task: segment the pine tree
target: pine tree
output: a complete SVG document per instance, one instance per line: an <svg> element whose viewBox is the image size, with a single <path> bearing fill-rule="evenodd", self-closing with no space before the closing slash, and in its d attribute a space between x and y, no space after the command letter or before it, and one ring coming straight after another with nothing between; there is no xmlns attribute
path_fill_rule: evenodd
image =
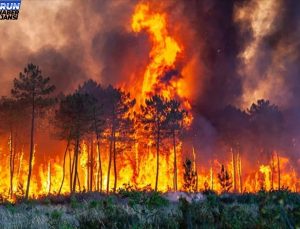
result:
<svg viewBox="0 0 300 229"><path fill-rule="evenodd" d="M108 138L109 142L109 159L107 177L107 184L106 191L109 192L110 174L111 167L112 161L114 166L114 182L113 191L116 192L117 180L117 153L121 150L118 143L124 143L127 139L132 131L132 124L130 116L131 116L130 112L131 108L135 105L135 99L131 99L129 93L126 93L120 89L113 88L112 86L108 86L105 90L104 101L104 109L106 126L110 129L110 133Z"/></svg>
<svg viewBox="0 0 300 229"><path fill-rule="evenodd" d="M50 78L42 76L42 72L39 67L33 64L29 64L25 67L24 72L19 74L19 78L14 78L14 85L11 91L13 97L26 104L31 108L31 120L30 143L29 162L29 166L27 184L25 198L28 199L29 192L30 188L31 175L32 171L32 165L34 146L34 140L35 122L36 114L37 110L46 106L50 104L51 98L50 100L49 95L55 90L55 86L50 84Z"/></svg>
<svg viewBox="0 0 300 229"><path fill-rule="evenodd" d="M96 187L97 191L102 191L103 183L103 173L102 168L101 151L100 142L102 138L102 134L104 131L106 122L105 121L105 110L104 108L106 99L105 98L105 89L101 87L101 85L96 82L92 80L87 80L89 81L84 82L83 86L79 86L78 92L82 93L86 93L92 96L95 100L93 104L92 111L92 119L93 119L91 128L91 132L94 132L96 139L96 145L98 154L97 157L98 161L97 176L97 182ZM92 176L93 172L91 170L91 184L92 182ZM93 162L93 154L91 158ZM93 169L93 165L92 164L91 169L92 170Z"/></svg>
<svg viewBox="0 0 300 229"><path fill-rule="evenodd" d="M57 135L63 140L67 140L67 145L64 156L64 171L65 169L65 162L67 150L71 142L73 143L74 147L74 151L73 160L71 164L70 186L70 190L72 193L76 191L76 184L79 180L78 175L78 158L80 150L80 143L86 134L90 131L90 127L92 122L92 109L94 101L93 97L87 94L82 94L77 91L75 93L66 96L61 99L58 110L56 112L55 118L55 122L57 129ZM64 179L65 172L63 172L63 178L61 186L62 187Z"/></svg>
<svg viewBox="0 0 300 229"><path fill-rule="evenodd" d="M174 100L169 100L171 101L167 101L167 113L166 124L168 132L170 135L172 139L173 151L174 158L173 173L174 174L173 181L173 187L174 191L177 191L177 158L176 153L177 155L176 148L176 141L179 137L181 133L184 129L184 120L187 115L187 113L183 108L182 110L180 102Z"/></svg>
<svg viewBox="0 0 300 229"><path fill-rule="evenodd" d="M2 97L0 101L0 121L1 129L5 132L9 133L8 139L9 138L9 160L10 182L10 188L9 192L11 199L13 195L13 188L14 190L13 184L15 168L15 161L17 154L17 143L20 139L22 134L22 130L26 121L26 116L24 111L24 105L18 101L14 99L6 97Z"/></svg>
<svg viewBox="0 0 300 229"><path fill-rule="evenodd" d="M222 189L222 192L229 192L229 191L232 187L232 180L228 172L225 168L223 164L221 167L221 170L219 174L218 172L218 179Z"/></svg>
<svg viewBox="0 0 300 229"><path fill-rule="evenodd" d="M187 192L192 192L196 191L197 179L197 172L193 170L192 161L188 159L186 159L186 160L183 166L184 166L184 184L183 186L184 190L189 191Z"/></svg>
<svg viewBox="0 0 300 229"><path fill-rule="evenodd" d="M159 169L159 163L160 149L161 143L165 137L167 113L167 104L166 100L162 97L158 95L153 95L150 99L146 99L145 106L141 106L141 113L139 119L143 126L144 130L148 135L155 143L156 147L156 171L155 188L156 192L158 187Z"/></svg>

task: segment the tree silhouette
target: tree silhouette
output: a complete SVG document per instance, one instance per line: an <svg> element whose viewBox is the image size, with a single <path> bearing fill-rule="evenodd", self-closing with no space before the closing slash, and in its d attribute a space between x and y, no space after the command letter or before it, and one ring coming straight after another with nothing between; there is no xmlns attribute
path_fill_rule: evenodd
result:
<svg viewBox="0 0 300 229"><path fill-rule="evenodd" d="M80 86L78 90L81 93L86 93L92 96L95 100L92 107L92 120L93 118L91 129L95 134L96 138L97 146L98 157L97 182L97 190L102 192L103 180L102 162L101 158L100 139L103 137L101 136L104 131L105 127L104 106L104 102L105 90L96 82L92 80L87 80L89 81L84 82L83 86ZM93 173L93 163L91 163L92 165L90 166L91 170L90 174L91 174L90 182L92 185ZM91 161L93 161L93 153L91 150Z"/></svg>
<svg viewBox="0 0 300 229"><path fill-rule="evenodd" d="M256 145L264 149L268 155L270 150L273 150L280 147L281 141L281 135L284 128L283 117L277 106L272 104L267 100L258 100L256 104L252 104L248 112L250 116L250 120L252 135L256 136Z"/></svg>
<svg viewBox="0 0 300 229"><path fill-rule="evenodd" d="M19 100L28 105L31 109L31 120L30 143L29 162L29 166L27 184L25 198L27 199L29 194L30 184L32 169L32 165L34 146L34 140L35 122L36 112L37 110L46 106L50 104L51 98L50 100L49 95L55 90L55 86L50 84L50 78L42 76L42 73L38 66L33 64L29 64L25 67L24 72L19 74L19 77L14 79L14 83L13 88L11 91L13 97Z"/></svg>
<svg viewBox="0 0 300 229"><path fill-rule="evenodd" d="M131 108L135 105L135 100L130 98L130 94L125 92L120 89L113 88L112 86L108 86L105 90L104 103L104 110L106 125L110 130L109 139L110 144L109 147L109 158L107 178L107 186L106 191L109 192L110 174L112 160L114 167L114 182L113 191L116 192L117 180L117 160L118 142L124 142L125 138L131 131L132 126L131 124L130 112Z"/></svg>
<svg viewBox="0 0 300 229"><path fill-rule="evenodd" d="M175 100L169 100L171 101L167 101L167 115L166 119L168 134L170 134L172 141L173 147L174 163L173 167L174 169L173 188L175 192L177 189L177 166L176 145L176 139L177 139L184 128L184 120L187 115L187 112L183 109L181 109L181 103Z"/></svg>
<svg viewBox="0 0 300 229"><path fill-rule="evenodd" d="M283 116L279 109L276 105L272 104L267 100L258 100L257 103L252 104L248 112L250 116L250 122L253 139L256 143L255 145L258 149L268 161L271 159L273 162L271 165L271 189L274 185L274 170L275 172L274 164L274 160L273 156L274 152L282 148L283 147L282 138L284 130L284 121ZM278 165L278 183L280 187L280 168ZM278 158L278 152L277 155Z"/></svg>
<svg viewBox="0 0 300 229"><path fill-rule="evenodd" d="M72 167L70 177L70 190L72 193L76 191L76 183L78 179L78 157L80 150L80 143L86 133L87 134L90 130L90 128L93 116L92 110L94 101L93 97L87 94L82 94L77 92L66 96L61 99L58 110L56 111L55 118L55 124L57 128L57 133L60 138L68 142L66 150L64 156L64 169L65 165L66 153L71 141L74 145L74 154L72 163ZM63 178L61 186L62 187L64 179L64 173Z"/></svg>
<svg viewBox="0 0 300 229"><path fill-rule="evenodd" d="M196 191L197 181L197 172L193 170L193 168L191 160L187 159L186 160L183 166L184 166L184 184L183 186L184 190L188 191L189 192Z"/></svg>
<svg viewBox="0 0 300 229"><path fill-rule="evenodd" d="M221 167L221 170L219 174L218 172L218 179L222 189L222 192L229 192L229 191L232 187L232 181L230 176L228 172L225 168L223 164Z"/></svg>
<svg viewBox="0 0 300 229"><path fill-rule="evenodd" d="M156 149L156 169L155 190L157 191L158 184L159 170L159 161L160 149L160 145L165 136L164 134L166 129L167 109L167 104L166 100L162 97L158 95L153 95L150 99L146 99L145 104L145 106L141 105L141 113L139 117L140 120L146 133L148 133L150 138L155 141Z"/></svg>
<svg viewBox="0 0 300 229"><path fill-rule="evenodd" d="M15 160L17 152L17 141L20 140L22 133L20 133L27 117L23 111L24 109L24 105L18 101L12 98L2 97L0 101L0 117L1 129L9 133L9 160L10 182L10 187L9 194L12 199L13 192L14 186L13 188L13 183L15 167Z"/></svg>
<svg viewBox="0 0 300 229"><path fill-rule="evenodd" d="M245 112L241 110L230 105L221 110L218 114L215 120L215 125L223 140L225 144L229 147L229 151L230 151L232 155L233 171L233 185L234 191L237 191L237 177L236 179L237 171L237 159L241 152L242 145L246 143L249 138L249 115ZM241 182L241 176L240 179Z"/></svg>

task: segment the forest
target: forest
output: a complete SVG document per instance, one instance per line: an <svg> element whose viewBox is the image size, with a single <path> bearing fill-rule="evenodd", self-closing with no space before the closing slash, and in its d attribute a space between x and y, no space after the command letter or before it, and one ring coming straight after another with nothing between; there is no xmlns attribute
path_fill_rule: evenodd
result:
<svg viewBox="0 0 300 229"><path fill-rule="evenodd" d="M284 117L278 107L266 100L260 100L244 111L230 105L212 115L211 121L218 132L220 141L232 157L229 164L218 164L214 171L210 167L210 177L201 177L201 170L193 158L183 152L183 142L191 135L192 129L193 114L182 106L179 100L166 98L158 94L149 95L143 103L139 102L123 89L102 85L92 80L86 81L74 91L66 94L56 93L50 78L44 76L39 66L29 63L14 81L10 96L2 97L0 103L0 118L1 136L8 143L2 150L7 152L1 160L7 162L0 168L5 177L1 184L1 192L2 206L0 210L1 228L168 228L275 228L298 228L300 215L300 198L297 192L298 182L296 174L285 174L286 163L280 152L293 149L293 145L287 141ZM58 155L60 159L53 163L41 160L46 166L46 173L37 168L36 162L41 156L38 149L41 130L48 132L48 136L64 145ZM254 177L256 185L252 190L246 173L242 170L242 158L244 150L248 150L253 149L259 150L261 159L271 160L269 166L260 166L260 177ZM150 171L140 176L143 171L139 166L149 166ZM130 164L131 172L124 170L126 163ZM144 164L140 160L154 156ZM4 172L5 167L9 174Z"/></svg>
<svg viewBox="0 0 300 229"><path fill-rule="evenodd" d="M223 148L229 152L229 165L225 162L209 168L209 159L206 166L210 169L208 177L202 177L195 159L195 153L193 149L194 158L183 152L183 145L193 131L191 125L193 114L185 109L179 100L166 98L158 94L149 95L143 103L139 102L128 93L120 88L116 88L110 85L104 86L92 80L86 81L73 92L66 94L56 93L50 78L43 76L41 69L33 64L28 64L14 81L10 96L2 97L0 102L1 128L2 135L7 141L5 162L8 162L9 172L1 185L3 199L29 198L52 193L59 194L92 191L114 193L124 185L131 185L138 189L147 187L155 191L189 191L194 192L206 190L221 192L255 192L261 190L289 189L296 192L298 187L297 171L293 170L282 171L295 162L287 162L281 153L293 151L293 137L287 140L286 127L283 115L277 106L266 100L259 100L244 112L230 104L213 115L211 121L218 132L218 139ZM45 174L33 169L35 162L40 156L36 149L39 145L37 132L41 130L49 132L48 136L63 144L58 155L60 159L54 163L42 161L47 167ZM260 177L255 177L251 184L247 171L242 171L243 152L249 152L249 148L258 153L261 160L270 164L259 166ZM150 171L142 172L146 164ZM152 157L144 163L139 161ZM31 188L33 175L35 177Z"/></svg>

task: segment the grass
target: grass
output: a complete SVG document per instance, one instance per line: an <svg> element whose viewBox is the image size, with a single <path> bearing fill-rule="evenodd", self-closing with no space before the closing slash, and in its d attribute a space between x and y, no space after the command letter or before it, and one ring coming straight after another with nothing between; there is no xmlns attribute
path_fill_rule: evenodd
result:
<svg viewBox="0 0 300 229"><path fill-rule="evenodd" d="M269 192L260 192L256 194L227 194L217 195L211 191L204 194L204 198L198 201L190 201L185 198L181 198L176 202L167 200L163 194L156 192L137 191L124 189L113 195L106 195L98 193L81 193L71 196L48 196L38 200L28 201L21 201L15 204L3 203L0 207L0 228L8 229L13 228L58 228L62 229L79 228L131 228L135 229L152 228L237 228L300 228L300 195L296 193L292 193L286 190Z"/></svg>

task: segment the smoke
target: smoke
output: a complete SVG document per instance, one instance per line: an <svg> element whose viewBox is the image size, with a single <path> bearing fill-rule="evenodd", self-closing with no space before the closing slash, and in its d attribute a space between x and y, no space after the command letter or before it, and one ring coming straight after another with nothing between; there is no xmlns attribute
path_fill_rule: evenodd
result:
<svg viewBox="0 0 300 229"><path fill-rule="evenodd" d="M76 88L78 84L89 78L94 79L102 83L115 83L124 71L122 69L118 71L110 71L111 68L118 69L122 64L124 70L125 62L125 56L129 48L136 44L135 35L127 32L126 26L125 22L129 22L134 1L87 1L83 2L78 0L74 1L60 1L55 0L51 1L22 1L21 12L17 21L10 21L0 24L0 28L2 32L0 39L1 44L0 55L1 73L0 84L2 85L0 93L4 96L8 94L12 85L12 81L23 69L27 63L32 62L40 66L44 75L50 76L53 82L57 87L57 92L68 92ZM118 61L118 66L112 65L113 57ZM133 56L139 52L137 50L132 52ZM137 64L131 68L136 69ZM144 45L141 49L145 49ZM121 53L123 57L119 57Z"/></svg>
<svg viewBox="0 0 300 229"><path fill-rule="evenodd" d="M234 104L246 107L258 99L264 97L284 107L288 107L297 101L299 94L298 73L300 24L299 15L300 2L293 0L281 1L271 0L251 0L227 1L193 0L191 1L168 1L152 3L156 10L166 13L168 19L170 34L174 34L184 48L183 57L178 61L177 66L183 76L184 86L192 89L189 96L194 106L199 113L206 115L228 104ZM70 90L89 77L106 84L110 83L124 85L129 88L143 71L148 61L151 44L146 33L133 33L130 27L131 17L138 0L96 1L54 1L23 1L19 21L9 21L0 24L2 33L0 54L1 74L1 94L7 93L12 79L21 71L27 62L34 62L40 65L46 75L51 77L61 91Z"/></svg>
<svg viewBox="0 0 300 229"><path fill-rule="evenodd" d="M240 106L247 107L253 102L261 98L269 99L273 103L277 104L284 114L285 126L284 141L290 143L290 148L288 153L293 162L297 163L297 153L299 149L299 130L300 124L299 120L300 114L299 92L300 78L300 68L299 64L300 58L300 19L299 15L300 5L300 1L290 0L252 0L240 5L236 5L235 12L235 20L240 29L239 37L247 36L248 38L242 45L243 48L238 57L240 61L239 70L243 86L243 92Z"/></svg>
<svg viewBox="0 0 300 229"><path fill-rule="evenodd" d="M251 1L244 5L237 7L235 17L241 28L241 35L249 34L251 38L244 44L244 49L240 56L242 63L240 66L240 72L243 79L243 101L246 106L258 99L263 97L271 100L282 107L286 107L293 106L298 93L296 80L299 73L299 67L296 65L299 60L299 46L300 26L298 13L300 5L298 1L289 0L285 1L263 0L265 1Z"/></svg>
<svg viewBox="0 0 300 229"><path fill-rule="evenodd" d="M208 116L214 111L228 104L237 102L242 93L241 82L236 70L238 62L237 57L240 50L238 33L238 29L235 24L232 17L234 10L234 1L199 1L195 0L187 2L181 2L182 6L182 17L186 17L187 28L192 30L192 36L187 36L187 38L192 37L191 41L186 40L187 47L187 51L191 56L191 60L195 61L194 66L195 70L193 71L195 75L194 79L195 89L200 91L195 97L194 105L199 113Z"/></svg>

